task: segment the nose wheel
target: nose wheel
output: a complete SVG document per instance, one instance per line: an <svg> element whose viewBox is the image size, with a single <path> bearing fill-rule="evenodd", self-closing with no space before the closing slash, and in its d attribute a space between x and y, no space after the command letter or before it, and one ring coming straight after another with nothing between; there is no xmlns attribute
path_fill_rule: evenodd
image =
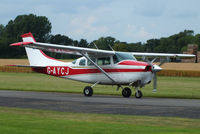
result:
<svg viewBox="0 0 200 134"><path fill-rule="evenodd" d="M140 90L136 90L135 97L139 99L140 97L141 99L143 95L141 91Z"/></svg>

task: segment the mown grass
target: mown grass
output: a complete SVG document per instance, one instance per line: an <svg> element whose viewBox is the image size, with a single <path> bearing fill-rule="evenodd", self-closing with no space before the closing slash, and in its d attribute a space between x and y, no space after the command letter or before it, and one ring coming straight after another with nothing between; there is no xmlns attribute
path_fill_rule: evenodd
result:
<svg viewBox="0 0 200 134"><path fill-rule="evenodd" d="M160 117L139 116L121 115L117 115L95 114L71 113L50 111L40 110L20 109L12 108L0 107L0 133L5 134L38 134L42 133L49 134L60 134L65 133L75 134L79 133L84 134L108 134L112 133L117 134L123 134L121 133L128 134L130 133L143 134L199 134L200 130L200 119L184 119L180 118Z"/></svg>
<svg viewBox="0 0 200 134"><path fill-rule="evenodd" d="M36 91L61 92L80 93L82 93L84 87L92 84L83 83L55 77L42 74L34 73L16 73L0 72L0 89L3 90L15 90ZM143 95L146 97L168 97L179 98L200 98L200 77L158 77L158 89L157 93L152 93L153 88L152 84L146 86L146 87L142 88ZM94 87L94 94L104 94L117 95L121 95L121 90L117 91L116 90L116 86L110 86L98 85ZM134 94L134 90L132 90L133 92L133 96Z"/></svg>

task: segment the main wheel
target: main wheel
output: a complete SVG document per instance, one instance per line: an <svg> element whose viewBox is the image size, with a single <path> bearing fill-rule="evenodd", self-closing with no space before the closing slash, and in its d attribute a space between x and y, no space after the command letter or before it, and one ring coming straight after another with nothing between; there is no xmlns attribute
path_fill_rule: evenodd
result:
<svg viewBox="0 0 200 134"><path fill-rule="evenodd" d="M141 98L143 96L141 91L139 90L137 90L135 94L136 99L137 98Z"/></svg>
<svg viewBox="0 0 200 134"><path fill-rule="evenodd" d="M87 96L92 96L93 95L93 91L92 87L88 86L86 86L83 91L84 95Z"/></svg>
<svg viewBox="0 0 200 134"><path fill-rule="evenodd" d="M122 94L124 98L125 96L127 98L131 96L132 92L130 88L126 87L122 90Z"/></svg>

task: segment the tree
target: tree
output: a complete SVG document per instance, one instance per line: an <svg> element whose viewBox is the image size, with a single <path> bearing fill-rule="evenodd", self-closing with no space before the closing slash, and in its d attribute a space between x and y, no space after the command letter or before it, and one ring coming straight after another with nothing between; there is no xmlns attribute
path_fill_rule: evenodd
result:
<svg viewBox="0 0 200 134"><path fill-rule="evenodd" d="M77 46L78 47L79 42L76 40L73 41L73 46Z"/></svg>
<svg viewBox="0 0 200 134"><path fill-rule="evenodd" d="M128 52L128 49L127 44L123 43L118 43L114 44L113 50L114 49L115 51L119 51Z"/></svg>
<svg viewBox="0 0 200 134"><path fill-rule="evenodd" d="M192 40L192 43L197 44L198 44L199 48L200 51L200 34L196 34Z"/></svg>
<svg viewBox="0 0 200 134"><path fill-rule="evenodd" d="M157 52L174 53L179 53L185 49L185 45L186 47L190 42L191 44L194 37L194 31L190 30L184 30L183 32L179 32L178 34L171 35L173 36L158 39L154 39L148 40L146 44L145 43L146 49L146 51L149 52Z"/></svg>
<svg viewBox="0 0 200 134"><path fill-rule="evenodd" d="M87 40L83 39L81 39L78 44L78 47L88 47L88 43Z"/></svg>
<svg viewBox="0 0 200 134"><path fill-rule="evenodd" d="M131 52L145 52L146 46L140 42L136 42L138 43L133 43L127 44L128 51Z"/></svg>
<svg viewBox="0 0 200 134"><path fill-rule="evenodd" d="M109 44L112 48L113 47L116 41L116 39L110 36L106 37L101 37L97 40L93 41L93 44L94 42L99 49L107 50L111 50L111 47L110 49Z"/></svg>
<svg viewBox="0 0 200 134"><path fill-rule="evenodd" d="M160 41L159 39L149 39L151 40L147 40L146 47L146 51L149 52L155 52L155 50L154 50L158 45L159 47Z"/></svg>
<svg viewBox="0 0 200 134"><path fill-rule="evenodd" d="M2 36L4 29L4 27L1 23L0 25L0 37Z"/></svg>
<svg viewBox="0 0 200 134"><path fill-rule="evenodd" d="M67 36L59 34L55 34L57 35L51 35L48 40L49 43L57 44L68 45L73 45L73 40Z"/></svg>
<svg viewBox="0 0 200 134"><path fill-rule="evenodd" d="M38 16L31 14L27 15L20 15L16 17L14 21L12 20L9 21L5 28L5 35L9 38L17 37L17 41L18 40L21 38L20 36L25 33L31 32L33 34L37 41L44 42L50 33L51 31L51 24L48 19L44 16Z"/></svg>
<svg viewBox="0 0 200 134"><path fill-rule="evenodd" d="M20 47L9 47L9 43L10 45L11 43L21 41L21 35L28 32L32 32L37 41L44 42L45 42L48 37L50 32L51 32L51 24L48 19L44 16L38 16L31 14L27 15L21 15L17 16L14 20L10 20L6 26L0 25L0 51L1 49L0 57L2 58L6 58L13 57L11 58L23 57L26 55L24 49Z"/></svg>

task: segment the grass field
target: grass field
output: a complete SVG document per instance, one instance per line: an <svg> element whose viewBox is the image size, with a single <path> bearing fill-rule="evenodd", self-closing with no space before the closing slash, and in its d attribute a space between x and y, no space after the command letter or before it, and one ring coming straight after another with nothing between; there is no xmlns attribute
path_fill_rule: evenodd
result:
<svg viewBox="0 0 200 134"><path fill-rule="evenodd" d="M194 119L163 117L139 116L103 114L70 113L66 112L60 112L41 110L24 109L14 108L0 107L0 134L40 134L44 133L47 134L56 134L54 133L62 134L66 133L73 134L121 134L121 133L130 134L136 133L137 134L200 134L200 119ZM73 81L50 76L34 73L16 73L0 72L0 90L14 90L37 91L65 92L82 93L83 87L90 84L77 82ZM188 98L200 98L200 83L199 85L200 78L188 77L158 77L158 89L159 89L157 93L152 93L152 85L149 85L142 90L145 97L165 97ZM108 86L97 85L94 89L94 94L104 94L121 95L121 91L115 91L116 87Z"/></svg>
<svg viewBox="0 0 200 134"><path fill-rule="evenodd" d="M47 134L62 134L66 133L73 134L123 134L121 133L128 134L141 134L196 134L200 133L200 119L184 119L180 118L158 117L137 116L119 115L93 114L73 113L60 112L39 110L21 109L12 108L0 107L0 134L40 134L44 133Z"/></svg>
<svg viewBox="0 0 200 134"><path fill-rule="evenodd" d="M55 77L42 74L34 73L16 73L0 72L0 89L3 90L15 90L36 91L40 91L61 92L82 93L84 87L92 84L83 83ZM158 89L157 93L152 93L152 84L146 86L146 87L142 88L143 95L146 97L166 97L171 98L169 97L178 98L196 98L200 99L200 78L198 77L158 77ZM94 94L102 94L121 95L121 90L117 91L116 90L116 86L110 86L98 85L94 87Z"/></svg>

